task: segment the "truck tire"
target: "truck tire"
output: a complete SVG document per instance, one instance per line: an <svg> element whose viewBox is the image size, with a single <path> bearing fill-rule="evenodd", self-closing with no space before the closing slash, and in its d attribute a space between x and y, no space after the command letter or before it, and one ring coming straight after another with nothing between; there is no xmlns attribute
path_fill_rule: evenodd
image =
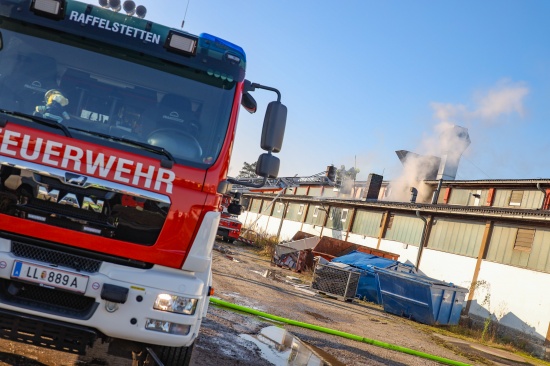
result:
<svg viewBox="0 0 550 366"><path fill-rule="evenodd" d="M152 348L164 366L189 366L194 345L194 343L187 347L175 347L157 346L153 346ZM155 361L149 356L147 365L155 365Z"/></svg>

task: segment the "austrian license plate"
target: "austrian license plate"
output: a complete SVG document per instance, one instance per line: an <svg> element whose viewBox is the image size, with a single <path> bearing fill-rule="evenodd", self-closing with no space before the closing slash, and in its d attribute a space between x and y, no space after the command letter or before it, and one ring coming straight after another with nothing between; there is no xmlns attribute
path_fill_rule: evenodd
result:
<svg viewBox="0 0 550 366"><path fill-rule="evenodd" d="M57 288L80 293L84 293L87 287L89 278L86 276L39 265L19 261L15 261L13 268L11 278L36 283L44 287Z"/></svg>

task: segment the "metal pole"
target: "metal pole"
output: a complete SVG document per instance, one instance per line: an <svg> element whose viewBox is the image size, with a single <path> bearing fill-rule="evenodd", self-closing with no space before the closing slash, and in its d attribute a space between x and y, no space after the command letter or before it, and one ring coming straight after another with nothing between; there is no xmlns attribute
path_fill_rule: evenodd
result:
<svg viewBox="0 0 550 366"><path fill-rule="evenodd" d="M421 216L419 211L417 209L416 213L417 217L418 217L424 221L424 228L423 228L420 242L416 260L415 267L417 271L419 270L419 266L421 255L423 248L424 244L425 234L427 226L427 219L422 216Z"/></svg>
<svg viewBox="0 0 550 366"><path fill-rule="evenodd" d="M276 239L278 244L280 238L280 234L282 229L282 226L286 217L286 215L288 208L289 203L287 202L286 201L283 205L283 210L280 223L278 230Z"/></svg>

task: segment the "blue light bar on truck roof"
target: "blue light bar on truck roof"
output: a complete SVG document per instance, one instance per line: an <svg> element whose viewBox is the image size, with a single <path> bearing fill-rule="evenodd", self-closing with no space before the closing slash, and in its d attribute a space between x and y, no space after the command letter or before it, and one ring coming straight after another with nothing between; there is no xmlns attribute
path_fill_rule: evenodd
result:
<svg viewBox="0 0 550 366"><path fill-rule="evenodd" d="M200 46L206 48L221 54L225 54L225 58L233 62L238 63L241 61L246 62L245 51L240 47L232 43L220 38L207 33L203 33L199 35L201 40Z"/></svg>

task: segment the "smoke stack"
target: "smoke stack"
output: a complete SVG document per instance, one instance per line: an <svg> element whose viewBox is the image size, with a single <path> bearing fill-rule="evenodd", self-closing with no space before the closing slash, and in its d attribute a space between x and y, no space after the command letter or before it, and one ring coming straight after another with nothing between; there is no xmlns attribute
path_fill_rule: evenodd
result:
<svg viewBox="0 0 550 366"><path fill-rule="evenodd" d="M441 139L442 145L446 147L442 151L442 157L436 179L451 180L455 180L461 155L471 143L467 128L454 125L441 134Z"/></svg>
<svg viewBox="0 0 550 366"><path fill-rule="evenodd" d="M335 166L333 165L327 167L326 174L327 178L331 181L334 182L336 181L336 174L337 170Z"/></svg>
<svg viewBox="0 0 550 366"><path fill-rule="evenodd" d="M365 201L374 200L378 200L379 193L382 185L383 180L383 176L372 173L369 174L365 189L363 192L362 197Z"/></svg>
<svg viewBox="0 0 550 366"><path fill-rule="evenodd" d="M411 194L410 203L416 203L416 199L417 197L418 191L415 187L411 187L410 190Z"/></svg>
<svg viewBox="0 0 550 366"><path fill-rule="evenodd" d="M405 166L408 164L414 164L415 168L414 169L417 173L414 178L416 181L427 180L433 180L436 178L441 159L437 157L433 156L428 156L420 155L410 151L406 150L399 150L395 151L403 166Z"/></svg>

